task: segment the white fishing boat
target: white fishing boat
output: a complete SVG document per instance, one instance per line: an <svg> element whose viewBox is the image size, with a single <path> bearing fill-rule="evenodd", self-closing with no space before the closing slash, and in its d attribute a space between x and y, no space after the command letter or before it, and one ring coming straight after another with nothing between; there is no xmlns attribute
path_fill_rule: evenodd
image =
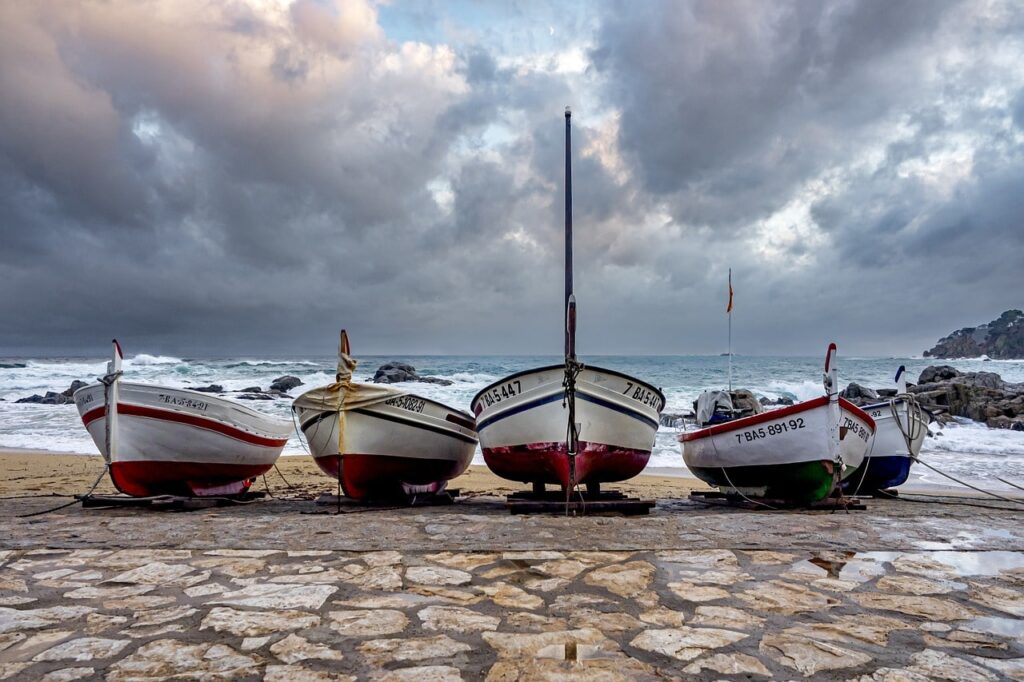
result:
<svg viewBox="0 0 1024 682"><path fill-rule="evenodd" d="M746 496L811 502L823 499L836 490L842 479L861 465L875 430L875 423L867 413L839 396L836 386L835 344L830 344L826 358L824 380L826 395L787 407L716 424L679 435L684 462L689 470L700 479L725 491L736 491Z"/></svg>
<svg viewBox="0 0 1024 682"><path fill-rule="evenodd" d="M622 373L578 363L575 351L576 305L573 289L572 256L571 152L570 111L565 112L565 364L533 369L508 376L484 388L472 399L484 459L489 468L501 478L533 484L536 490L551 482L567 489L584 484L593 492L603 483L625 480L641 472L649 460L665 399L660 390L645 382Z"/></svg>
<svg viewBox="0 0 1024 682"><path fill-rule="evenodd" d="M919 454L928 431L929 417L907 390L904 365L896 373L897 395L890 399L861 407L876 422L876 430L862 465L845 479L843 484L844 490L852 494L867 494L901 485L907 481L913 461Z"/></svg>
<svg viewBox="0 0 1024 682"><path fill-rule="evenodd" d="M107 463L112 481L117 489L126 494L139 497L168 494L190 496L235 495L247 490L255 478L273 467L293 430L291 422L268 415L231 401L195 391L121 381L123 354L115 339L113 357L101 382L83 387L75 392L74 400L85 427Z"/></svg>
<svg viewBox="0 0 1024 682"><path fill-rule="evenodd" d="M336 382L307 392L294 401L293 408L314 460L323 472L340 483L345 495L354 499L389 498L442 491L450 480L462 474L471 462L478 441L473 417L465 412L391 386L352 382L352 373L358 363L351 358L347 334L342 330Z"/></svg>

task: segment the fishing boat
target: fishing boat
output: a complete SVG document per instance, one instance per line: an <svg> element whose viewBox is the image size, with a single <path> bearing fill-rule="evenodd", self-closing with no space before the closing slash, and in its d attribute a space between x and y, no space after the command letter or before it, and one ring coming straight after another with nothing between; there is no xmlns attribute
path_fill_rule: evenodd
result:
<svg viewBox="0 0 1024 682"><path fill-rule="evenodd" d="M161 495L199 496L237 495L246 491L255 479L273 467L293 430L291 423L228 400L196 391L121 381L123 356L120 344L114 339L112 360L108 363L106 375L96 383L80 388L73 397L83 423L106 462L113 485L124 494L137 497Z"/></svg>
<svg viewBox="0 0 1024 682"><path fill-rule="evenodd" d="M293 401L293 409L314 460L323 472L337 481L347 497L360 500L394 498L444 491L448 481L462 474L471 462L478 441L473 415L441 403L391 386L352 382L352 374L357 364L351 356L347 333L342 330L335 383L308 391Z"/></svg>
<svg viewBox="0 0 1024 682"><path fill-rule="evenodd" d="M897 395L888 400L861 407L876 422L876 430L862 465L843 481L844 490L852 494L868 494L901 485L906 482L914 459L918 456L928 431L929 417L907 390L904 366L900 366L895 378L897 385Z"/></svg>
<svg viewBox="0 0 1024 682"><path fill-rule="evenodd" d="M684 463L694 475L711 485L749 497L812 502L823 499L838 489L843 477L849 475L862 463L875 430L875 424L871 416L837 394L836 344L830 344L826 357L824 381L826 395L790 406L718 423L679 436Z"/></svg>
<svg viewBox="0 0 1024 682"><path fill-rule="evenodd" d="M542 492L546 484L557 484L568 491L582 484L592 493L599 491L600 483L621 481L641 473L649 460L665 399L661 391L650 384L620 372L580 364L575 353L576 301L573 290L571 168L571 111L565 110L565 324L564 363L524 371L506 377L480 390L470 403L476 419L484 460L493 473L505 479L532 484L535 491Z"/></svg>

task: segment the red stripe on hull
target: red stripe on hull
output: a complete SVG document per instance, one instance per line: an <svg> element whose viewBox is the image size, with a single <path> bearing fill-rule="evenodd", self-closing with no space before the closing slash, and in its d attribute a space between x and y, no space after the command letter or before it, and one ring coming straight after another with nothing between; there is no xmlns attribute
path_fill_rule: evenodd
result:
<svg viewBox="0 0 1024 682"><path fill-rule="evenodd" d="M172 411L121 403L118 407L117 415L126 415L150 418L185 424L217 432L230 437L252 444L267 447L282 447L287 443L287 439L274 439L253 434L215 420ZM83 422L87 429L91 422L106 415L105 405L85 413L82 417Z"/></svg>
<svg viewBox="0 0 1024 682"><path fill-rule="evenodd" d="M430 485L443 483L461 474L464 467L460 461L413 458L396 456L351 454L346 454L343 461L339 455L316 457L315 461L321 470L334 480L338 479L340 465L342 489L346 496L353 499L370 499L391 498L406 495L402 485Z"/></svg>
<svg viewBox="0 0 1024 682"><path fill-rule="evenodd" d="M169 495L200 496L204 494L204 489L217 488L238 484L240 492L251 485L250 480L268 471L273 464L247 465L189 462L147 461L123 461L112 463L110 469L111 478L116 488L127 495L142 497L158 495Z"/></svg>
<svg viewBox="0 0 1024 682"><path fill-rule="evenodd" d="M517 446L483 448L484 459L491 471L502 478L527 483L539 482L557 484L567 488L570 484L569 460L566 442L544 442ZM638 475L648 463L651 453L647 451L580 441L575 464L575 484L597 483L623 481Z"/></svg>

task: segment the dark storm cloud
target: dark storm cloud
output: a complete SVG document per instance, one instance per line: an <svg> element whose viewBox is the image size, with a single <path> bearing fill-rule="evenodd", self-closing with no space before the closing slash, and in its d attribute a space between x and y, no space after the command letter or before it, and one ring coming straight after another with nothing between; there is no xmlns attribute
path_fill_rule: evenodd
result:
<svg viewBox="0 0 1024 682"><path fill-rule="evenodd" d="M275 10L241 3L6 3L0 10L0 352L97 351L116 333L138 350L184 354L331 351L338 326L347 325L363 352L557 352L561 344L562 106L573 103L577 276L584 352L718 352L722 335L725 273L735 268L739 347L749 352L813 352L832 335L866 352L913 352L952 328L1019 306L1021 144L1024 117L1020 10L1011 4L973 5L938 2L650 3L570 8L563 23L561 5L518 5L493 26L464 26L432 6L411 7L406 33L429 17L431 40L396 40L382 28L374 4L301 1Z"/></svg>

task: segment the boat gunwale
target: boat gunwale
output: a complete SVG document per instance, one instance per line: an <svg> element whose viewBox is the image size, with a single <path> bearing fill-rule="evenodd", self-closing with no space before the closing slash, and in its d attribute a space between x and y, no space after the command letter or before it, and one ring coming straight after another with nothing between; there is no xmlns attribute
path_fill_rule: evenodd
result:
<svg viewBox="0 0 1024 682"><path fill-rule="evenodd" d="M419 399L448 410L455 412L460 415L475 423L476 419L472 413L428 397L415 393L409 392L396 397L401 397L405 396L412 397ZM318 387L304 392L294 399L290 408L290 411L294 412L296 408L294 403L308 393L323 387ZM302 409L319 409L336 412L339 410L328 405L315 408L299 408ZM389 399L368 405L365 407L372 407L378 404L385 403L393 398ZM369 385L367 384L358 384L361 385Z"/></svg>
<svg viewBox="0 0 1024 682"><path fill-rule="evenodd" d="M475 445L479 443L478 431L474 428L473 435L466 434L460 431L416 420L412 418L373 411L369 409L375 405L371 405L363 408L356 408L350 411L361 415L398 423L411 427L433 432L451 438ZM316 411L317 415L299 423L299 428L305 436L307 429L318 423L338 414L339 410L328 408L299 407L299 410ZM466 429L466 427L454 422L444 422ZM421 413L410 413L416 415Z"/></svg>
<svg viewBox="0 0 1024 682"><path fill-rule="evenodd" d="M826 395L779 409L768 411L715 425L695 431L680 434L677 439L680 443L692 441L714 436L780 418L822 407L829 403L829 396ZM839 398L839 406L868 423L873 433L877 426L873 418L862 409L844 398Z"/></svg>
<svg viewBox="0 0 1024 682"><path fill-rule="evenodd" d="M495 387L514 379L530 374L565 368L564 363L523 370L506 376L480 389L473 397L470 402L471 409L483 394ZM628 380L650 389L660 397L662 402L661 408L656 410L659 414L667 406L667 401L663 392L652 384L646 381L619 371L584 364L582 369L600 372ZM483 407L480 414L482 414L488 407Z"/></svg>
<svg viewBox="0 0 1024 682"><path fill-rule="evenodd" d="M294 431L294 426L291 421L221 396L217 394L208 393L182 388L164 386L160 385L120 381L120 387L145 388L184 393L196 396L206 401L214 401L223 405L259 419L266 419L278 423L283 429L286 424L290 433ZM140 405L138 400L132 400L121 396L117 402L165 410L181 414L194 414L182 410L174 409L175 405L160 406ZM103 383L93 383L77 389L72 395L72 399L77 403L76 396L81 392L91 389L98 388L102 390ZM197 415L216 421L224 421L205 415Z"/></svg>

